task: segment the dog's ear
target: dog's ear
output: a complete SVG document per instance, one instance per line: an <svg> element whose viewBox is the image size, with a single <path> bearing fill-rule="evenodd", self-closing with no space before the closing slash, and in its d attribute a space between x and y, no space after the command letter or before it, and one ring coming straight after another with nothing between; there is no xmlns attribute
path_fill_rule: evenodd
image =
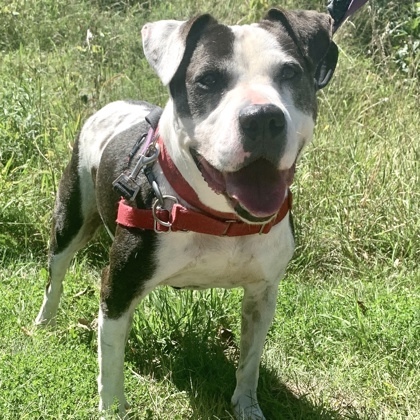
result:
<svg viewBox="0 0 420 420"><path fill-rule="evenodd" d="M311 11L304 11L300 10L292 11L286 11L278 9L272 9L268 11L265 19L282 25L301 53L310 64L314 72L315 86L319 89L325 87L330 80L334 72L338 58L338 49L336 45L332 40L332 32L333 22L331 18L328 14Z"/></svg>
<svg viewBox="0 0 420 420"><path fill-rule="evenodd" d="M143 47L146 58L161 80L164 85L168 85L172 79L181 63L188 45L196 43L199 35L210 22L216 22L209 14L199 16L187 21L164 20L144 25L142 29L142 33Z"/></svg>
<svg viewBox="0 0 420 420"><path fill-rule="evenodd" d="M327 52L323 58L319 63L316 70L315 75L315 82L317 89L322 89L328 84L332 77L337 63L339 54L337 46L332 40L328 48Z"/></svg>

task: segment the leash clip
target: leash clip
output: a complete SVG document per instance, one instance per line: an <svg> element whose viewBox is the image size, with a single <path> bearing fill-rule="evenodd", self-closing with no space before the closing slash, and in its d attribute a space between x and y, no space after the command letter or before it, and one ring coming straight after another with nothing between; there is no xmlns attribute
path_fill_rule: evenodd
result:
<svg viewBox="0 0 420 420"><path fill-rule="evenodd" d="M132 171L128 174L124 172L112 183L114 189L120 193L126 200L130 201L134 201L141 187L136 181L138 176L141 171L146 171L158 158L160 151L158 144L150 144L145 153L140 155L138 161Z"/></svg>

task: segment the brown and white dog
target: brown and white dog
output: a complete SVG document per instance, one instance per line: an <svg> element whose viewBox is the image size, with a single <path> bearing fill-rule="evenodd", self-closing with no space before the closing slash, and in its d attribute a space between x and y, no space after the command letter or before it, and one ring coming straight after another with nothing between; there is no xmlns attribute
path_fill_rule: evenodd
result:
<svg viewBox="0 0 420 420"><path fill-rule="evenodd" d="M161 158L149 165L149 179L142 170L136 180L140 188L136 197L123 203L125 210L143 212L153 223L148 227L116 221L120 195L112 187L113 181L127 169L127 159L137 140L150 129L144 117L156 107L145 102L120 101L109 104L88 119L75 143L71 160L62 177L55 205L49 257L49 276L44 301L35 322L40 325L54 323L61 293L64 275L74 254L89 241L98 227L103 223L113 239L109 263L102 276L99 316L99 378L100 410L107 410L117 400L122 415L127 404L124 394L124 349L134 310L141 299L158 286L200 289L216 287L244 289L239 360L232 402L237 419L264 419L256 397L260 360L266 335L274 316L278 285L295 248L288 202L297 159L305 145L311 140L317 112L316 92L330 80L337 61L337 49L332 40L332 23L329 15L310 11L283 11L272 8L261 22L249 25L227 26L219 23L208 14L186 21L162 21L146 24L142 30L145 56L163 83L169 87L170 97L159 122L159 149L170 160L169 168ZM177 226L173 219L175 206L186 221ZM179 184L187 185L188 194L180 194ZM161 221L162 211L168 214L166 221ZM164 198L159 201L155 187ZM195 221L188 225L189 214Z"/></svg>

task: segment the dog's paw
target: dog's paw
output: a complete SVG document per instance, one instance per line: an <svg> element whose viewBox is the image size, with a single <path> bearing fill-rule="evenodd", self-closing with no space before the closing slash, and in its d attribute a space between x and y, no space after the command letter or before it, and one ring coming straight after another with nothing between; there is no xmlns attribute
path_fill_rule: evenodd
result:
<svg viewBox="0 0 420 420"><path fill-rule="evenodd" d="M100 416L100 420L113 420L117 419L119 420L123 420L131 418L130 413L126 413L132 408L123 395L119 398L115 398L113 404L106 404L103 399L100 400L99 409Z"/></svg>
<svg viewBox="0 0 420 420"><path fill-rule="evenodd" d="M241 395L236 401L233 406L235 418L238 420L266 420L258 403L256 399L251 397L247 395Z"/></svg>
<svg viewBox="0 0 420 420"><path fill-rule="evenodd" d="M51 318L48 318L41 315L43 314L40 313L35 320L34 324L35 328L54 327L56 326L56 319L55 317Z"/></svg>

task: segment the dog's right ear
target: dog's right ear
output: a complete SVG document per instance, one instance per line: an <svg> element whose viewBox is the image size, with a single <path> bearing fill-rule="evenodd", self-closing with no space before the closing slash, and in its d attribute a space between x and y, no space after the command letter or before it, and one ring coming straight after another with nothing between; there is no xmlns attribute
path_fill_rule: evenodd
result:
<svg viewBox="0 0 420 420"><path fill-rule="evenodd" d="M181 63L186 50L189 45L195 46L199 36L206 26L212 22L217 22L210 15L206 14L194 18L188 21L164 20L152 23L148 23L143 26L142 31L143 48L146 58L165 86L169 84Z"/></svg>

